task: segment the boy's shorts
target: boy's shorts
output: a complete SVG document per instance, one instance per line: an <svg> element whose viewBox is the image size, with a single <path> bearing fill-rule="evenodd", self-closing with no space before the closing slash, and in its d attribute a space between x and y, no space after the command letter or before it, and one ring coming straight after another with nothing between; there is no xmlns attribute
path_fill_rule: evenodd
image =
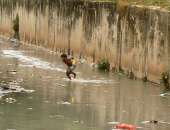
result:
<svg viewBox="0 0 170 130"><path fill-rule="evenodd" d="M71 65L73 66L69 66L67 69L67 72L71 72L75 70L76 66L75 65Z"/></svg>

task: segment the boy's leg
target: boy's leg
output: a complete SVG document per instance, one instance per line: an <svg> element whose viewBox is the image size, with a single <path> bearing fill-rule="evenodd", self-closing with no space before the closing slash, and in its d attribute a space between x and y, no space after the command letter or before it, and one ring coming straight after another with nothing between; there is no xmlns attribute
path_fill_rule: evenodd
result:
<svg viewBox="0 0 170 130"><path fill-rule="evenodd" d="M75 75L74 76L75 79L76 77L76 73L72 71L71 70L71 74Z"/></svg>
<svg viewBox="0 0 170 130"><path fill-rule="evenodd" d="M71 72L71 71L69 67L68 67L66 72L66 76L70 79L72 78L70 76Z"/></svg>
<svg viewBox="0 0 170 130"><path fill-rule="evenodd" d="M74 76L75 79L76 77L76 73L72 71L74 71L76 67L77 66L71 66L70 69L70 74L73 74Z"/></svg>

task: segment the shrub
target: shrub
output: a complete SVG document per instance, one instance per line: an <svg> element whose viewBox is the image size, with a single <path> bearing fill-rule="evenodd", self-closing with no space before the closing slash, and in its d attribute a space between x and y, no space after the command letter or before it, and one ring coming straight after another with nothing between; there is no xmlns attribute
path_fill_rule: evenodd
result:
<svg viewBox="0 0 170 130"><path fill-rule="evenodd" d="M99 61L98 62L97 66L99 70L105 71L109 71L110 69L110 64L108 60L107 59L103 59Z"/></svg>
<svg viewBox="0 0 170 130"><path fill-rule="evenodd" d="M169 89L170 85L169 84L169 73L167 72L163 72L162 75L161 79L166 89Z"/></svg>
<svg viewBox="0 0 170 130"><path fill-rule="evenodd" d="M19 39L19 15L17 14L15 19L13 21L13 28L14 34L14 38Z"/></svg>

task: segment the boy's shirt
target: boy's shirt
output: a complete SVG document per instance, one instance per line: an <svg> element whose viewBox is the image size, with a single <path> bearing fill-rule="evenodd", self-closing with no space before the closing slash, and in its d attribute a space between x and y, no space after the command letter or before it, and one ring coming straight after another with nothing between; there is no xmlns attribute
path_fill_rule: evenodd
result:
<svg viewBox="0 0 170 130"><path fill-rule="evenodd" d="M64 59L63 62L68 66L72 66L72 62L71 59Z"/></svg>

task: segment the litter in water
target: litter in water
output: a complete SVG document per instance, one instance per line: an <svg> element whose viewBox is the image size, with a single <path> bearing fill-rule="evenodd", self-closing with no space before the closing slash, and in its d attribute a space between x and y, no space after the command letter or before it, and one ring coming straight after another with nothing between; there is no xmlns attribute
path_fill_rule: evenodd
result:
<svg viewBox="0 0 170 130"><path fill-rule="evenodd" d="M9 73L14 75L18 73L17 72L16 70L9 70L11 71L6 71L9 72Z"/></svg>
<svg viewBox="0 0 170 130"><path fill-rule="evenodd" d="M57 104L67 105L71 105L71 103L66 101L67 102L60 101L62 102L57 102Z"/></svg>
<svg viewBox="0 0 170 130"><path fill-rule="evenodd" d="M49 118L64 118L64 116L62 115L50 115Z"/></svg>
<svg viewBox="0 0 170 130"><path fill-rule="evenodd" d="M65 87L65 85L57 83L55 84L58 86Z"/></svg>
<svg viewBox="0 0 170 130"><path fill-rule="evenodd" d="M51 101L46 100L43 102L48 103Z"/></svg>
<svg viewBox="0 0 170 130"><path fill-rule="evenodd" d="M10 103L15 103L16 101L16 99L12 98L6 98L5 100L6 102L12 104Z"/></svg>
<svg viewBox="0 0 170 130"><path fill-rule="evenodd" d="M107 124L111 125L115 125L121 123L119 122L108 122Z"/></svg>
<svg viewBox="0 0 170 130"><path fill-rule="evenodd" d="M164 93L160 94L161 98L162 97L170 96L170 93Z"/></svg>
<svg viewBox="0 0 170 130"><path fill-rule="evenodd" d="M32 110L34 108L29 107L31 108L27 108L28 110Z"/></svg>
<svg viewBox="0 0 170 130"><path fill-rule="evenodd" d="M141 124L166 124L170 125L170 123L169 122L161 121L153 120L149 120L151 121L142 121Z"/></svg>

